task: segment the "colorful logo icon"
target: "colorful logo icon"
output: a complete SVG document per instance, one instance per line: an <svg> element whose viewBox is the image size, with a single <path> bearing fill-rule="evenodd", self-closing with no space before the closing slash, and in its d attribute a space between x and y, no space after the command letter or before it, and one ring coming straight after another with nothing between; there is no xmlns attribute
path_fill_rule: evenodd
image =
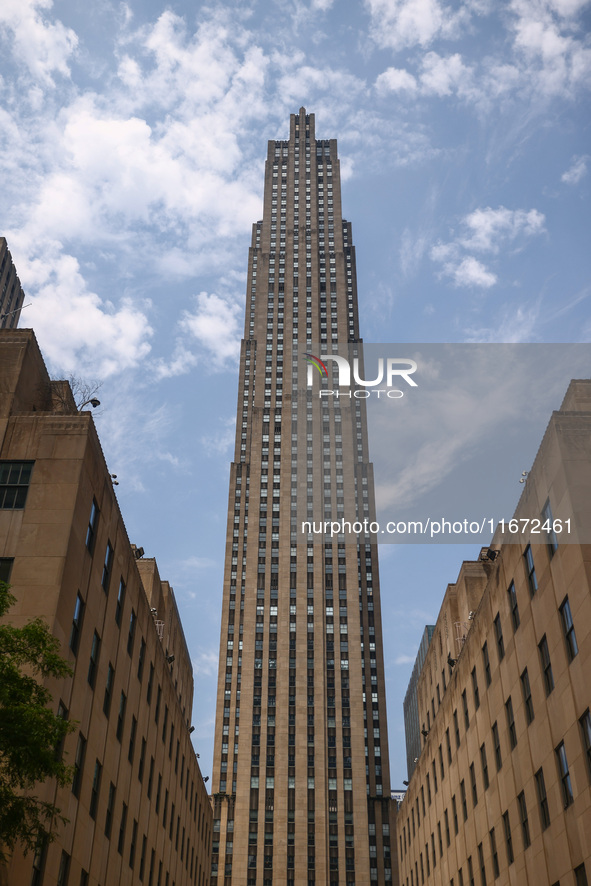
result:
<svg viewBox="0 0 591 886"><path fill-rule="evenodd" d="M328 372L326 366L319 357L309 353L305 353L304 355L307 359L307 363L317 368L321 376L328 377Z"/></svg>

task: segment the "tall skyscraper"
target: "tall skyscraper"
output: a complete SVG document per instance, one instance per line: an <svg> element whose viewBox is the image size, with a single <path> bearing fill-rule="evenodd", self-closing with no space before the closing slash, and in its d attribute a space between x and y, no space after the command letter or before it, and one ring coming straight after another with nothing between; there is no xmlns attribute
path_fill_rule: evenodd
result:
<svg viewBox="0 0 591 886"><path fill-rule="evenodd" d="M235 455L231 465L213 778L214 831L212 853L212 884L364 884L389 882L392 878L390 846L392 824L377 552L369 537L302 534L303 520L372 518L375 510L364 401L342 390L339 399L326 395L332 380L332 360L323 378L309 387L306 359L312 352L317 356L360 349L354 251L350 224L342 219L339 164L336 140L316 140L313 115L303 109L291 116L289 141L269 141L266 165L263 219L254 225L249 255L245 333L241 348Z"/></svg>

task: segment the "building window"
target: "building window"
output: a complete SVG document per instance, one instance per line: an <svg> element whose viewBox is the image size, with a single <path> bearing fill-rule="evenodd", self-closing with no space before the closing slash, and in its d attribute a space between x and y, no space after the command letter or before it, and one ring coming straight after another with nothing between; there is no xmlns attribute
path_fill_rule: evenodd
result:
<svg viewBox="0 0 591 886"><path fill-rule="evenodd" d="M487 642L485 642L482 648L483 664L484 666L485 678L487 686L490 686L491 682L491 675L490 662Z"/></svg>
<svg viewBox="0 0 591 886"><path fill-rule="evenodd" d="M466 689L462 693L462 700L465 726L466 732L469 728L469 715Z"/></svg>
<svg viewBox="0 0 591 886"><path fill-rule="evenodd" d="M117 598L115 612L115 620L117 625L120 626L121 624L122 614L125 596L126 587L125 583L121 577L120 581Z"/></svg>
<svg viewBox="0 0 591 886"><path fill-rule="evenodd" d="M580 719L579 721L582 732L582 738L587 764L587 769L589 778L591 782L591 714L589 708L588 708Z"/></svg>
<svg viewBox="0 0 591 886"><path fill-rule="evenodd" d="M132 721L131 725L129 742L128 751L128 759L130 763L133 763L134 751L135 747L135 743L137 728L137 720L135 716L132 716Z"/></svg>
<svg viewBox="0 0 591 886"><path fill-rule="evenodd" d="M473 762L469 768L471 785L472 797L474 807L477 805L478 801L477 789L475 773L475 766Z"/></svg>
<svg viewBox="0 0 591 886"><path fill-rule="evenodd" d="M133 645L135 633L137 617L133 609L132 610L130 617L128 636L127 645L127 651L130 656L133 650Z"/></svg>
<svg viewBox="0 0 591 886"><path fill-rule="evenodd" d="M79 591L77 594L73 619L70 638L70 647L75 656L77 653L82 625L84 609L84 601Z"/></svg>
<svg viewBox="0 0 591 886"><path fill-rule="evenodd" d="M570 605L568 597L566 597L560 607L561 620L566 643L568 659L570 663L578 653L578 649Z"/></svg>
<svg viewBox="0 0 591 886"><path fill-rule="evenodd" d="M484 789L487 790L489 786L489 780L487 759L486 752L485 744L483 743L480 748L480 753L482 769Z"/></svg>
<svg viewBox="0 0 591 886"><path fill-rule="evenodd" d="M126 822L128 809L127 805L123 801L122 808L122 813L121 817L119 833L118 838L118 852L121 856L123 853L126 826Z"/></svg>
<svg viewBox="0 0 591 886"><path fill-rule="evenodd" d="M540 810L541 827L543 831L549 826L550 822L549 808L548 803L543 772L541 767L535 774L536 787L537 791Z"/></svg>
<svg viewBox="0 0 591 886"><path fill-rule="evenodd" d="M468 813L466 797L465 785L465 781L463 779L460 783L461 798L462 804L463 816L465 822L468 817Z"/></svg>
<svg viewBox="0 0 591 886"><path fill-rule="evenodd" d="M73 793L77 798L79 796L82 778L86 745L86 740L83 735L79 733L74 763L74 771L71 788Z"/></svg>
<svg viewBox="0 0 591 886"><path fill-rule="evenodd" d="M145 760L146 748L147 743L145 738L142 738L141 745L140 756L138 768L138 779L142 784L143 778L145 764Z"/></svg>
<svg viewBox="0 0 591 886"><path fill-rule="evenodd" d="M104 833L107 838L110 839L111 833L115 799L116 789L115 785L111 782L109 789L106 812Z"/></svg>
<svg viewBox="0 0 591 886"><path fill-rule="evenodd" d="M96 815L98 803L102 773L102 766L98 759L95 761L95 766L91 791L91 795L89 809L90 818L96 819Z"/></svg>
<svg viewBox="0 0 591 886"><path fill-rule="evenodd" d="M99 508L95 498L93 498L86 536L86 546L90 554L92 554L96 540L96 536L99 514Z"/></svg>
<svg viewBox="0 0 591 886"><path fill-rule="evenodd" d="M508 732L509 732L510 744L511 749L515 748L517 741L516 727L515 723L514 714L511 696L510 695L505 704Z"/></svg>
<svg viewBox="0 0 591 886"><path fill-rule="evenodd" d="M453 713L453 719L455 736L456 746L458 749L460 746L460 736L457 709Z"/></svg>
<svg viewBox="0 0 591 886"><path fill-rule="evenodd" d="M479 710L478 709L480 705L479 690L477 678L476 668L475 666L472 670L471 674L473 691L475 710Z"/></svg>
<svg viewBox="0 0 591 886"><path fill-rule="evenodd" d="M515 632L519 626L520 622L519 612L517 598L514 582L512 580L508 589L509 604L510 606L513 628Z"/></svg>
<svg viewBox="0 0 591 886"><path fill-rule="evenodd" d="M109 662L106 679L103 706L103 711L107 718L109 717L112 696L114 677L114 669L111 663Z"/></svg>
<svg viewBox="0 0 591 886"><path fill-rule="evenodd" d="M542 528L547 532L547 540L550 557L551 559L553 557L558 547L558 543L557 536L554 530L554 521L551 506L548 498L542 510L542 518L543 524Z"/></svg>
<svg viewBox="0 0 591 886"><path fill-rule="evenodd" d="M530 846L531 842L526 801L524 792L522 791L517 798L523 839L524 849L526 849Z"/></svg>
<svg viewBox="0 0 591 886"><path fill-rule="evenodd" d="M495 759L497 771L499 771L502 766L502 759L501 752L499 731L496 720L492 727L493 745L494 747Z"/></svg>
<svg viewBox="0 0 591 886"><path fill-rule="evenodd" d="M14 558L0 557L0 581L7 583L9 583L12 570L12 567L14 562Z"/></svg>
<svg viewBox="0 0 591 886"><path fill-rule="evenodd" d="M120 743L122 740L126 706L126 694L122 691L121 693L116 732L116 736Z"/></svg>
<svg viewBox="0 0 591 886"><path fill-rule="evenodd" d="M562 786L563 799L565 809L572 804L573 798L572 786L569 771L568 764L564 742L561 742L555 750L558 766L559 774Z"/></svg>
<svg viewBox="0 0 591 886"><path fill-rule="evenodd" d="M138 822L134 818L132 830L132 835L130 843L129 860L129 867L133 869L135 861L135 855L137 839Z"/></svg>
<svg viewBox="0 0 591 886"><path fill-rule="evenodd" d="M114 552L110 541L108 541L106 550L101 583L103 590L108 594L112 569Z"/></svg>
<svg viewBox="0 0 591 886"><path fill-rule="evenodd" d="M528 583L530 591L530 594L533 598L538 588L538 586L533 557L530 545L525 548L524 557L526 567L526 571L528 579Z"/></svg>
<svg viewBox="0 0 591 886"><path fill-rule="evenodd" d="M527 721L528 725L533 721L534 717L533 699L532 698L531 690L527 668L523 672L520 677Z"/></svg>
<svg viewBox="0 0 591 886"><path fill-rule="evenodd" d="M146 644L145 640L142 637L138 659L138 666L137 675L140 682L142 681L144 665L145 658Z"/></svg>
<svg viewBox="0 0 591 886"><path fill-rule="evenodd" d="M101 641L99 636L95 629L93 635L87 680L90 686L94 689L100 651L100 645Z"/></svg>
<svg viewBox="0 0 591 886"><path fill-rule="evenodd" d="M500 616L498 612L494 620L494 625L495 635L497 646L499 662L504 658L505 653L503 636L501 623Z"/></svg>
<svg viewBox="0 0 591 886"><path fill-rule="evenodd" d="M66 851L62 850L57 878L57 886L67 886L70 863L70 857Z"/></svg>
<svg viewBox="0 0 591 886"><path fill-rule="evenodd" d="M497 848L496 841L495 830L493 827L489 832L490 845L492 858L493 872L494 879L498 878L500 874L500 870L499 865Z"/></svg>
<svg viewBox="0 0 591 886"><path fill-rule="evenodd" d="M0 509L24 509L33 465L33 461L21 462L12 462L2 461L0 465Z"/></svg>
<svg viewBox="0 0 591 886"><path fill-rule="evenodd" d="M574 868L575 882L576 886L588 886L588 882L584 863Z"/></svg>
<svg viewBox="0 0 591 886"><path fill-rule="evenodd" d="M486 886L486 871L485 867L483 846L481 842L478 846L478 852L480 872L481 882L481 886Z"/></svg>
<svg viewBox="0 0 591 886"><path fill-rule="evenodd" d="M538 646L540 654L541 664L544 678L544 682L547 696L551 693L554 687L554 682L552 669L546 635L544 635Z"/></svg>
<svg viewBox="0 0 591 886"><path fill-rule="evenodd" d="M454 794L452 797L452 808L454 827L454 832L457 836L459 831L458 822L457 809L456 798Z"/></svg>
<svg viewBox="0 0 591 886"><path fill-rule="evenodd" d="M503 826L506 846L507 858L508 867L514 862L514 855L512 843L512 837L508 809L503 815Z"/></svg>

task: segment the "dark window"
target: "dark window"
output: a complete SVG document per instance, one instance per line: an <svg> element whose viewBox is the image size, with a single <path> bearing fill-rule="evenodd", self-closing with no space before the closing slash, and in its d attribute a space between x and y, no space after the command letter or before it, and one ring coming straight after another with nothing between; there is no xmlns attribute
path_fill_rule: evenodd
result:
<svg viewBox="0 0 591 886"><path fill-rule="evenodd" d="M541 664L544 677L544 682L547 696L551 693L554 687L554 681L548 645L546 635L544 635L538 646L540 654Z"/></svg>
<svg viewBox="0 0 591 886"><path fill-rule="evenodd" d="M109 662L106 679L103 706L103 711L106 716L109 717L112 695L114 679L114 669L111 663Z"/></svg>
<svg viewBox="0 0 591 886"><path fill-rule="evenodd" d="M122 615L125 596L126 588L125 582L121 576L118 592L115 613L115 620L118 626L122 625L121 624Z"/></svg>
<svg viewBox="0 0 591 886"><path fill-rule="evenodd" d="M143 882L145 865L145 861L147 844L147 838L144 834L142 841L142 846L140 860L139 874L139 878L140 882Z"/></svg>
<svg viewBox="0 0 591 886"><path fill-rule="evenodd" d="M584 863L574 868L575 882L576 886L588 886L588 882Z"/></svg>
<svg viewBox="0 0 591 886"><path fill-rule="evenodd" d="M468 867L469 881L470 886L474 886L474 880L473 869L472 858L470 855L467 860Z"/></svg>
<svg viewBox="0 0 591 886"><path fill-rule="evenodd" d="M458 824L457 809L456 798L454 794L452 797L452 807L454 827L454 832L457 836L459 831Z"/></svg>
<svg viewBox="0 0 591 886"><path fill-rule="evenodd" d="M91 791L91 795L89 809L90 818L96 819L96 815L99 797L102 772L102 766L98 759L95 761L95 766Z"/></svg>
<svg viewBox="0 0 591 886"><path fill-rule="evenodd" d="M450 735L449 728L447 728L445 733L446 739L446 744L448 763L451 764L452 760L452 756L450 740Z"/></svg>
<svg viewBox="0 0 591 886"><path fill-rule="evenodd" d="M508 867L514 862L514 856L512 842L512 837L508 809L503 815L503 826L505 838Z"/></svg>
<svg viewBox="0 0 591 886"><path fill-rule="evenodd" d="M118 852L121 856L123 854L126 824L128 808L124 802L122 805L122 812L118 840Z"/></svg>
<svg viewBox="0 0 591 886"><path fill-rule="evenodd" d="M445 830L446 834L446 844L449 848L450 844L450 835L449 820L448 811L446 808L444 811Z"/></svg>
<svg viewBox="0 0 591 886"><path fill-rule="evenodd" d="M70 647L75 656L77 654L81 631L84 611L84 601L79 591L77 594L73 619L70 638Z"/></svg>
<svg viewBox="0 0 591 886"><path fill-rule="evenodd" d="M14 558L0 557L0 580L9 584Z"/></svg>
<svg viewBox="0 0 591 886"><path fill-rule="evenodd" d="M548 498L542 510L543 529L547 532L547 541L550 557L551 559L553 557L558 547L558 542L556 533L554 529L554 520L550 503Z"/></svg>
<svg viewBox="0 0 591 886"><path fill-rule="evenodd" d="M150 663L149 677L147 685L146 698L148 704L150 705L151 703L153 684L154 672L155 668L153 663Z"/></svg>
<svg viewBox="0 0 591 886"><path fill-rule="evenodd" d="M143 778L145 763L146 745L147 743L145 738L142 738L141 745L140 756L138 768L138 779L141 783L143 780Z"/></svg>
<svg viewBox="0 0 591 886"><path fill-rule="evenodd" d="M473 802L473 806L476 806L478 802L477 789L475 773L475 766L473 762L469 767L471 786L472 796Z"/></svg>
<svg viewBox="0 0 591 886"><path fill-rule="evenodd" d="M533 701L531 691L528 672L526 667L520 677L526 715L526 718L528 725L533 721L534 717Z"/></svg>
<svg viewBox="0 0 591 886"><path fill-rule="evenodd" d="M587 764L588 776L591 781L591 714L589 708L588 708L580 719L579 721L582 732L582 738Z"/></svg>
<svg viewBox="0 0 591 886"><path fill-rule="evenodd" d="M36 848L33 860L31 886L41 886L43 879L47 850L48 841L45 839L41 839Z"/></svg>
<svg viewBox="0 0 591 886"><path fill-rule="evenodd" d="M502 759L501 752L499 731L496 720L492 727L493 743L497 772L502 766Z"/></svg>
<svg viewBox="0 0 591 886"><path fill-rule="evenodd" d="M130 763L133 763L134 752L135 748L135 743L137 728L137 720L135 716L132 716L132 721L131 725L129 742L128 751L128 759Z"/></svg>
<svg viewBox="0 0 591 886"><path fill-rule="evenodd" d="M89 882L89 876L88 872L83 869L81 870L80 881L79 886L88 886Z"/></svg>
<svg viewBox="0 0 591 886"><path fill-rule="evenodd" d="M484 858L483 846L481 842L478 846L478 852L479 862L481 881L481 886L486 886L486 874Z"/></svg>
<svg viewBox="0 0 591 886"><path fill-rule="evenodd" d="M528 579L528 583L530 591L530 595L533 597L537 590L538 586L534 563L531 547L528 545L525 550L524 557Z"/></svg>
<svg viewBox="0 0 591 886"><path fill-rule="evenodd" d="M87 679L90 686L94 689L98 664L100 649L100 645L101 641L98 633L94 631L91 650Z"/></svg>
<svg viewBox="0 0 591 886"><path fill-rule="evenodd" d="M483 778L484 789L487 790L489 786L489 780L487 758L485 744L483 743L480 748L480 753Z"/></svg>
<svg viewBox="0 0 591 886"><path fill-rule="evenodd" d="M536 785L540 809L540 815L542 830L544 830L549 826L550 822L549 808L548 803L543 772L541 767L535 774Z"/></svg>
<svg viewBox="0 0 591 886"><path fill-rule="evenodd" d="M162 782L162 776L163 775L159 774L155 804L155 810L157 815L159 814Z"/></svg>
<svg viewBox="0 0 591 886"><path fill-rule="evenodd" d="M492 858L493 872L494 879L498 878L500 874L498 855L496 841L495 830L493 827L489 832L490 845Z"/></svg>
<svg viewBox="0 0 591 886"><path fill-rule="evenodd" d="M129 859L129 865L132 870L135 862L135 855L137 839L138 822L134 818L132 830L132 835L130 844Z"/></svg>
<svg viewBox="0 0 591 886"><path fill-rule="evenodd" d="M137 618L134 610L132 609L130 617L128 636L127 645L127 651L130 656L133 650L133 645L136 627Z"/></svg>
<svg viewBox="0 0 591 886"><path fill-rule="evenodd" d="M514 631L516 631L519 626L520 622L519 612L517 598L514 582L511 580L508 590L509 603Z"/></svg>
<svg viewBox="0 0 591 886"><path fill-rule="evenodd" d="M463 779L460 783L461 798L462 804L463 816L465 822L468 817L468 812L466 799L465 782Z"/></svg>
<svg viewBox="0 0 591 886"><path fill-rule="evenodd" d="M465 728L467 732L469 725L469 715L466 689L462 693L462 699L464 718Z"/></svg>
<svg viewBox="0 0 591 886"><path fill-rule="evenodd" d="M92 554L96 540L96 533L99 515L99 509L96 500L93 498L86 536L86 546L89 552Z"/></svg>
<svg viewBox="0 0 591 886"><path fill-rule="evenodd" d="M146 643L142 637L138 660L138 669L137 674L138 678L141 682L143 675L143 671L145 659Z"/></svg>
<svg viewBox="0 0 591 886"><path fill-rule="evenodd" d="M67 886L70 863L70 857L66 851L62 850L58 872L57 881L57 886Z"/></svg>
<svg viewBox="0 0 591 886"><path fill-rule="evenodd" d="M480 705L479 690L477 678L476 668L475 666L472 670L471 674L473 691L475 710L479 710L478 709Z"/></svg>
<svg viewBox="0 0 591 886"><path fill-rule="evenodd" d="M106 550L101 583L104 591L108 593L112 570L114 552L110 541L108 541Z"/></svg>
<svg viewBox="0 0 591 886"><path fill-rule="evenodd" d="M116 732L117 739L121 742L123 733L126 705L126 697L124 692L122 690L120 698L120 702Z"/></svg>
<svg viewBox="0 0 591 886"><path fill-rule="evenodd" d="M498 653L499 661L503 659L505 653L504 644L501 621L500 618L500 613L497 614L494 620L494 627Z"/></svg>
<svg viewBox="0 0 591 886"><path fill-rule="evenodd" d="M453 713L453 718L455 736L456 746L458 749L460 745L460 736L457 709Z"/></svg>
<svg viewBox="0 0 591 886"><path fill-rule="evenodd" d="M578 653L578 649L572 617L570 604L567 596L560 607L561 618L566 644L569 662L573 660Z"/></svg>
<svg viewBox="0 0 591 886"><path fill-rule="evenodd" d="M561 742L555 750L556 754L560 778L562 786L562 790L564 805L566 809L573 801L573 796L572 787L564 742Z"/></svg>
<svg viewBox="0 0 591 886"><path fill-rule="evenodd" d="M111 782L110 784L107 803L104 832L106 837L110 839L111 834L116 790L115 785Z"/></svg>
<svg viewBox="0 0 591 886"><path fill-rule="evenodd" d="M24 509L32 470L33 462L14 462L2 461L0 465L0 509Z"/></svg>
<svg viewBox="0 0 591 886"><path fill-rule="evenodd" d="M526 850L530 845L531 841L529 827L527 808L524 791L522 791L517 797L524 847Z"/></svg>
<svg viewBox="0 0 591 886"><path fill-rule="evenodd" d="M79 733L77 744L76 753L74 761L74 772L71 786L72 792L76 797L79 797L82 778L86 745L86 740L83 735Z"/></svg>
<svg viewBox="0 0 591 886"><path fill-rule="evenodd" d="M167 705L165 705L164 715L163 719L162 736L162 742L165 743L166 741L167 730L168 720L168 716L169 710Z"/></svg>
<svg viewBox="0 0 591 886"><path fill-rule="evenodd" d="M443 754L442 747L440 744L438 750L439 755L440 771L441 777L442 782L444 778L444 767Z"/></svg>
<svg viewBox="0 0 591 886"><path fill-rule="evenodd" d="M510 745L511 749L515 748L517 741L516 727L511 696L510 695L505 704L508 731L510 740Z"/></svg>
<svg viewBox="0 0 591 886"><path fill-rule="evenodd" d="M157 697L155 706L154 719L156 724L158 724L160 711L162 692L161 686L159 684L157 691Z"/></svg>
<svg viewBox="0 0 591 886"><path fill-rule="evenodd" d="M490 662L487 642L485 642L482 648L483 664L484 666L485 678L487 686L490 686L491 680L491 675Z"/></svg>
<svg viewBox="0 0 591 886"><path fill-rule="evenodd" d="M149 799L151 798L153 781L154 769L154 757L151 757L149 772L147 788L147 795Z"/></svg>

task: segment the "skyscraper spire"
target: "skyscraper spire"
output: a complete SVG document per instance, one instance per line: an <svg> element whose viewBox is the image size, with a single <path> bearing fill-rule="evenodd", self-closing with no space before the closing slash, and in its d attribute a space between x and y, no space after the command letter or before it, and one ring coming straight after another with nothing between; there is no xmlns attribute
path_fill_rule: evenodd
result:
<svg viewBox="0 0 591 886"><path fill-rule="evenodd" d="M290 140L269 142L265 173L263 220L254 225L249 256L244 339L241 348L235 453L231 464L213 775L214 820L212 884L371 884L391 880L390 834L391 810L377 552L369 540L338 535L331 539L301 532L303 520L373 518L375 510L364 401L353 398L328 401L318 391L332 379L332 360L324 379L307 386L307 356L336 353L340 344L355 351L360 342L354 252L350 224L342 219L339 164L336 140L316 140L314 115L302 108L290 118Z"/></svg>

